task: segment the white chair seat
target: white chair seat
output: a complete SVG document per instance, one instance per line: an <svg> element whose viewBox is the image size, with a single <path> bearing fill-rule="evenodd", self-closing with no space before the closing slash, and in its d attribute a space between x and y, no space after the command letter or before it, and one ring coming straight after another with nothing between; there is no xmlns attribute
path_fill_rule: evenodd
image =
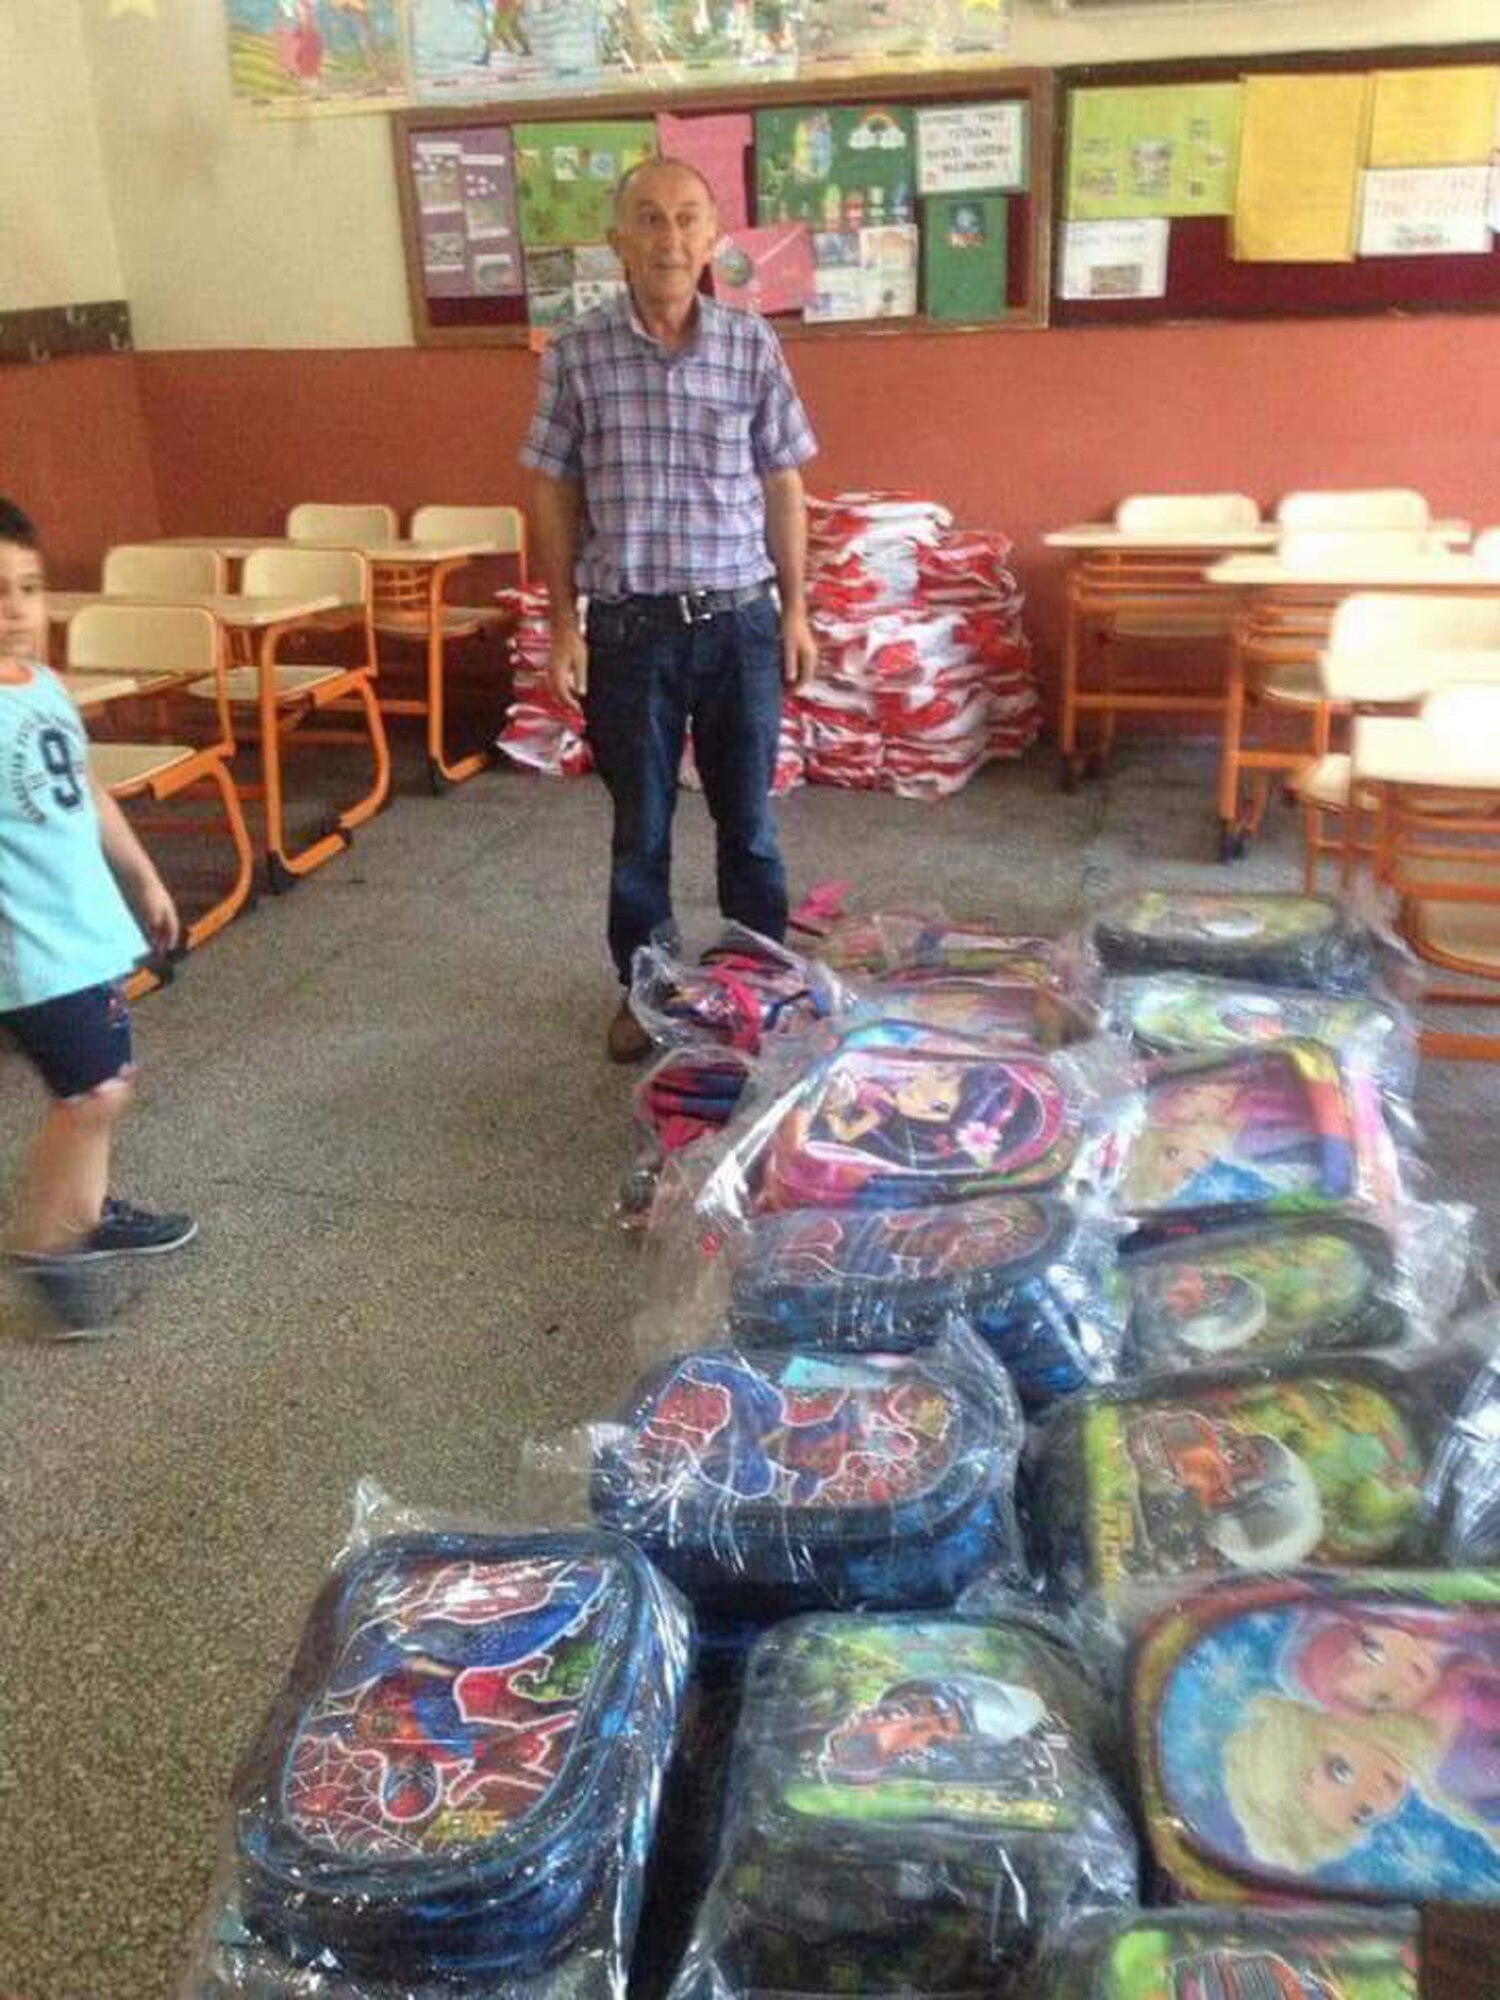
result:
<svg viewBox="0 0 1500 2000"><path fill-rule="evenodd" d="M1346 754L1336 753L1323 756L1297 775L1293 787L1298 796L1306 803L1327 811L1345 811L1349 807L1351 758ZM1373 793L1362 788L1359 803L1361 810L1372 810L1375 803Z"/></svg>
<svg viewBox="0 0 1500 2000"><path fill-rule="evenodd" d="M507 615L497 607L451 605L443 608L441 627L444 638L467 636L484 627L501 623ZM425 613L414 612L408 617L387 613L378 614L374 621L377 632L389 636L427 636L428 624Z"/></svg>
<svg viewBox="0 0 1500 2000"><path fill-rule="evenodd" d="M100 785L107 790L144 784L199 755L193 746L160 743L134 744L96 743L90 745L90 766Z"/></svg>
<svg viewBox="0 0 1500 2000"><path fill-rule="evenodd" d="M1452 956L1500 970L1500 904L1430 901L1410 898L1424 942ZM1464 881L1495 886L1498 882L1496 865L1479 861L1471 865L1446 860L1441 864L1424 864L1420 857L1412 857L1403 872L1419 881L1426 875L1447 882Z"/></svg>
<svg viewBox="0 0 1500 2000"><path fill-rule="evenodd" d="M1233 621L1210 608L1164 619L1154 618L1150 612L1120 614L1109 619L1109 631L1114 637L1158 641L1219 638L1228 635Z"/></svg>
<svg viewBox="0 0 1500 2000"><path fill-rule="evenodd" d="M1259 682L1259 691L1264 698L1283 705L1302 707L1318 707L1326 702L1317 665L1296 663L1276 666L1267 671Z"/></svg>
<svg viewBox="0 0 1500 2000"><path fill-rule="evenodd" d="M310 664L277 665L275 672L275 692L277 701L291 701L305 696L313 690L345 675L351 669L338 666ZM245 666L230 669L225 676L228 697L232 703L255 705L259 699L260 674L257 668ZM195 698L212 700L217 698L217 682L211 677L192 683L189 691Z"/></svg>

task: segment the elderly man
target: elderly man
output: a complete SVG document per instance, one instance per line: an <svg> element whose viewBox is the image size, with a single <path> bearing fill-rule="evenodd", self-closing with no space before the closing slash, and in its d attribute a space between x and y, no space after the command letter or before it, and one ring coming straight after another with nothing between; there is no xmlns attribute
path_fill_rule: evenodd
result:
<svg viewBox="0 0 1500 2000"><path fill-rule="evenodd" d="M536 472L531 510L552 608L550 678L559 695L582 698L592 750L614 804L608 935L616 971L628 987L633 952L670 918L671 829L684 735L690 723L704 794L716 828L718 897L722 913L776 939L785 934L787 888L769 801L779 741L781 689L810 677L816 658L805 605L806 509L800 470L816 447L775 335L764 319L719 305L698 291L718 230L712 189L692 166L664 158L639 165L619 185L611 241L628 277L628 292L560 333L545 354L538 407L522 458ZM607 1035L612 1060L637 1061L650 1045L623 998ZM587 631L578 622L578 592L588 594Z"/></svg>

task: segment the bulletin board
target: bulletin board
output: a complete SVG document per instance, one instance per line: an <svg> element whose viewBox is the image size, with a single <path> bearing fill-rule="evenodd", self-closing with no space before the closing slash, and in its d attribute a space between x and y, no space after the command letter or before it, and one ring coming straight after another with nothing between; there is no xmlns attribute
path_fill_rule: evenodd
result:
<svg viewBox="0 0 1500 2000"><path fill-rule="evenodd" d="M642 157L661 152L700 162L715 187L728 237L704 281L716 296L763 311L783 336L989 330L1047 324L1055 152L1052 73L1034 69L963 70L804 80L761 87L579 98L404 110L392 120L413 325L419 345L534 344L619 289L620 277L604 242L618 176Z"/></svg>
<svg viewBox="0 0 1500 2000"><path fill-rule="evenodd" d="M1500 309L1500 234L1479 231L1470 213L1480 171L1495 176L1497 137L1493 127L1484 141L1477 125L1462 150L1466 165L1442 157L1442 120L1423 121L1423 96L1445 82L1428 75L1409 86L1385 84L1387 73L1493 70L1500 62L1500 43L1070 68L1059 73L1055 182L1058 204L1051 323L1058 325L1114 325L1161 321ZM1239 85L1243 112L1243 79L1252 81L1262 113L1268 100L1319 107L1306 126L1321 144L1331 116L1360 117L1362 158L1348 258L1319 256L1317 244L1295 246L1292 258L1266 257L1254 238L1255 217L1225 212L1211 186L1226 136L1221 101ZM1116 232L1117 265L1101 249L1096 272L1077 253L1078 203L1138 215L1149 205L1152 178L1173 182L1164 245L1146 227ZM1166 168L1175 135L1154 142L1137 135L1133 160L1114 91L1151 91L1165 133L1174 101L1183 112L1175 136L1177 166ZM1165 273L1159 297L1126 296L1141 270L1130 258L1164 256ZM1425 201L1461 195L1466 218L1438 217L1425 226L1406 204ZM1253 153L1258 192L1275 173L1261 121ZM1207 162L1187 168L1191 131L1209 135ZM1237 155L1231 170L1234 205L1245 160ZM1397 241L1403 254L1384 254L1381 248ZM1068 296L1082 285L1099 295ZM1217 212L1192 213L1195 201ZM1359 79L1368 79L1361 108ZM1463 239L1462 251L1442 247Z"/></svg>

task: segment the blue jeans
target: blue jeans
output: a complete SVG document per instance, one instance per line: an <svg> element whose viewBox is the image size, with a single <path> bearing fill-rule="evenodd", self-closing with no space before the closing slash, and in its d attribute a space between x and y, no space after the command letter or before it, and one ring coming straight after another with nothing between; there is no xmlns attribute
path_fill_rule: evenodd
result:
<svg viewBox="0 0 1500 2000"><path fill-rule="evenodd" d="M695 624L683 624L673 608L634 602L590 604L588 618L589 677L585 705L587 735L614 807L608 929L610 951L621 981L628 984L632 955L670 916L671 830L685 733L691 722L697 765L716 832L718 901L723 914L779 941L785 934L788 891L769 800L776 762L781 710L782 663L779 616L769 595Z"/></svg>

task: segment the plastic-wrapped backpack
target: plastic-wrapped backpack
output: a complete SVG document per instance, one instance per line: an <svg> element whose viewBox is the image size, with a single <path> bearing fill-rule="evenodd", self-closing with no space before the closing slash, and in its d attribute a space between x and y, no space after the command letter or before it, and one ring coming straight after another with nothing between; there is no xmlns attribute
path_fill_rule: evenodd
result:
<svg viewBox="0 0 1500 2000"><path fill-rule="evenodd" d="M1312 1913L1283 1908L1240 1907L1232 1910L1195 1909L1086 1914L1050 1942L1047 1963L1035 1991L1035 2000L1419 2000L1418 1941L1415 1913L1351 1908Z"/></svg>
<svg viewBox="0 0 1500 2000"><path fill-rule="evenodd" d="M726 1046L754 1056L767 1041L804 1032L840 1011L847 1002L843 986L830 970L742 926L729 924L719 942L704 950L696 964L685 963L667 944L655 943L639 948L632 963L631 1010L658 1040Z"/></svg>
<svg viewBox="0 0 1500 2000"><path fill-rule="evenodd" d="M754 1219L733 1247L728 1327L736 1341L853 1350L909 1351L933 1341L955 1317L973 1329L1003 1363L1028 1408L1112 1374L1120 1339L1120 1311L1114 1294L1115 1232L1055 1197L1015 1195L914 1210L846 1211L827 1209L788 1212Z"/></svg>
<svg viewBox="0 0 1500 2000"><path fill-rule="evenodd" d="M1136 1896L1137 1860L1132 1830L1099 1761L1108 1752L1102 1704L1067 1647L1040 1622L825 1615L792 1620L762 1637L749 1661L717 1872L673 1996L677 2000L751 1991L816 1994L1007 1994L1028 1962L1041 1929L1081 1906L1131 1905Z"/></svg>
<svg viewBox="0 0 1500 2000"><path fill-rule="evenodd" d="M1263 1367L1177 1375L1083 1394L1057 1407L1039 1440L1030 1511L1048 1576L1066 1598L1091 1597L1127 1628L1174 1591L1217 1576L1283 1570L1305 1562L1356 1565L1422 1560L1432 1554L1434 1535L1423 1488L1442 1420L1430 1392L1413 1378L1370 1358L1330 1356Z"/></svg>
<svg viewBox="0 0 1500 2000"><path fill-rule="evenodd" d="M915 1356L859 1356L792 1349L716 1348L675 1356L638 1381L617 1424L595 1429L591 1497L596 1519L631 1538L706 1616L719 1620L767 1620L811 1607L946 1605L982 1570L1023 1568L1012 1493L1023 1424L1004 1373L983 1353L951 1341Z"/></svg>
<svg viewBox="0 0 1500 2000"><path fill-rule="evenodd" d="M324 1976L397 1984L454 1981L488 1993L568 1971L569 1990L615 2000L622 1994L662 1775L669 1757L689 1661L691 1628L679 1600L628 1543L596 1531L500 1536L436 1533L379 1539L335 1573L315 1604L290 1675L235 1779L234 1823L239 1905L247 1931L295 1967L316 1965Z"/></svg>
<svg viewBox="0 0 1500 2000"><path fill-rule="evenodd" d="M1401 1344L1408 1327L1389 1237L1370 1223L1333 1216L1284 1219L1190 1235L1123 1257L1119 1271L1129 1296L1128 1368L1133 1374L1344 1349L1376 1350Z"/></svg>
<svg viewBox="0 0 1500 2000"><path fill-rule="evenodd" d="M1140 1641L1130 1674L1133 1723L1147 1829L1160 1866L1175 1890L1202 1899L1366 1897L1407 1902L1500 1902L1500 1785L1495 1752L1496 1717L1500 1717L1500 1577L1492 1571L1328 1571L1223 1585L1167 1608Z"/></svg>
<svg viewBox="0 0 1500 2000"><path fill-rule="evenodd" d="M1367 990L1376 969L1375 940L1331 900L1285 893L1144 891L1133 893L1096 914L1089 929L1094 947L1107 974L1183 971L1254 984L1303 987L1330 993L1359 994Z"/></svg>

